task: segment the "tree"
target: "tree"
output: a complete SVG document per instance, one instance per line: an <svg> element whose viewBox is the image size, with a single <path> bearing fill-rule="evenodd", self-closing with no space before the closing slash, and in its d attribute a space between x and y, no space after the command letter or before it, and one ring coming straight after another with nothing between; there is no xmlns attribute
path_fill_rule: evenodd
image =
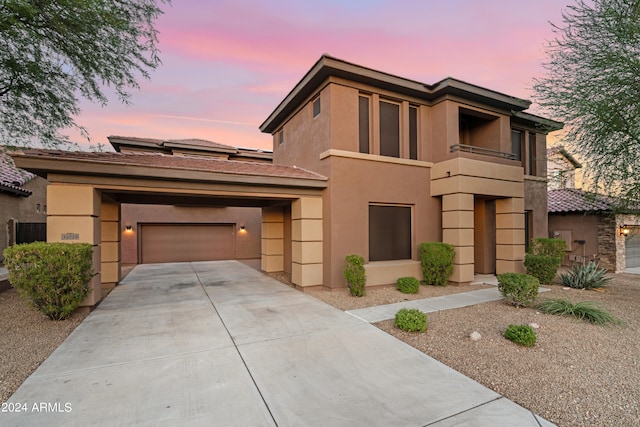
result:
<svg viewBox="0 0 640 427"><path fill-rule="evenodd" d="M112 87L121 101L127 103L130 99L129 89L138 88L137 77L149 78L149 72L160 64L157 46L157 32L153 23L162 12L154 0L0 0L0 143L11 145L39 143L54 145L68 140L58 132L66 128L75 128L88 138L88 134L74 119L80 112L79 97L103 104L109 102L103 88Z"/></svg>
<svg viewBox="0 0 640 427"><path fill-rule="evenodd" d="M587 172L598 188L618 195L625 203L640 199L640 0L579 0L563 12L561 25L552 25L556 36L546 47L547 59L544 65L546 71L544 76L533 81L534 99L552 117L565 122L566 132L563 138L565 145L569 145L588 162Z"/></svg>

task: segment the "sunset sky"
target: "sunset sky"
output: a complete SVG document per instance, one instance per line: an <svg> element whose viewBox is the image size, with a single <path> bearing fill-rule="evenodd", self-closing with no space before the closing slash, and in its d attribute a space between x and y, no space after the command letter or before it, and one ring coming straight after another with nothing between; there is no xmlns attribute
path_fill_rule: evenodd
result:
<svg viewBox="0 0 640 427"><path fill-rule="evenodd" d="M572 0L512 1L508 0L326 0L319 2L288 0L212 0L173 0L172 5L163 5L164 14L158 21L162 65L151 74L151 79L141 81L141 89L133 92L132 105L124 106L112 95L106 107L84 102L77 122L87 128L94 144L107 144L107 135L146 137L167 139L200 138L242 147L271 148L271 136L260 132L258 127L323 53L354 63L430 84L449 76L511 95L530 99L531 78L541 75L544 44L554 36L550 22L560 24L562 11Z"/></svg>

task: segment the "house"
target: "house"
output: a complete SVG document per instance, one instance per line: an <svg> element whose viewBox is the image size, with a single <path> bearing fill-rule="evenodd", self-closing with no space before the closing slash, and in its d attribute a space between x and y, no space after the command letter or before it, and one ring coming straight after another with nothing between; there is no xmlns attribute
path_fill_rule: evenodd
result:
<svg viewBox="0 0 640 427"><path fill-rule="evenodd" d="M369 286L388 284L403 276L420 276L418 244L427 241L443 241L454 245L456 253L452 283L471 283L475 273L522 271L526 243L533 237L547 236L546 164L546 134L559 129L563 124L525 112L531 102L448 77L434 84L425 84L323 55L261 125L261 131L273 134L273 162L277 165L292 165L316 172L328 178L328 186L323 192L322 252L316 260L323 265L323 285L333 288L343 286L342 267L346 255L353 253L364 256Z"/></svg>
<svg viewBox="0 0 640 427"><path fill-rule="evenodd" d="M546 134L561 128L562 124L527 112L530 102L449 77L434 84L425 84L323 55L259 127L273 137L273 155L191 140L171 141L115 137L110 140L117 153L93 153L28 150L12 155L18 166L49 179L48 195L47 240L87 242L95 246L94 278L86 306L100 300L101 287L118 282L130 232L138 246L134 252L163 243L168 251L182 234L167 227L155 234L159 240L170 235L169 242L143 242L144 226L174 226L178 208L254 208L260 212L260 226L246 226L232 214L223 218L203 213L200 221L213 225L228 222L237 239L227 244L240 246L240 235L259 240L261 267L265 272L285 272L297 288L323 287L333 289L346 287L342 272L345 256L356 253L365 257L368 286L393 284L400 276L421 276L418 246L423 241L443 241L454 245L456 252L451 283L468 284L476 273L498 273L522 270L526 244L531 238L548 236L546 176ZM129 222L144 215L140 212L127 217L127 205L152 205L159 217L134 224ZM183 246L190 260L202 251ZM223 246L215 236L199 240ZM147 262L144 249L138 262ZM186 214L178 222L194 220Z"/></svg>
<svg viewBox="0 0 640 427"><path fill-rule="evenodd" d="M548 195L549 235L566 241L567 257L562 261L566 266L576 262L584 263L592 260L598 262L601 267L617 273L629 268L640 267L640 218L634 215L619 210L615 199L575 187L575 169L583 166L560 145L549 149L547 155L549 164Z"/></svg>
<svg viewBox="0 0 640 427"><path fill-rule="evenodd" d="M24 243L36 240L45 240L44 232L46 220L46 191L47 181L16 166L4 147L0 147L0 263L3 259L2 254L5 248L16 243Z"/></svg>

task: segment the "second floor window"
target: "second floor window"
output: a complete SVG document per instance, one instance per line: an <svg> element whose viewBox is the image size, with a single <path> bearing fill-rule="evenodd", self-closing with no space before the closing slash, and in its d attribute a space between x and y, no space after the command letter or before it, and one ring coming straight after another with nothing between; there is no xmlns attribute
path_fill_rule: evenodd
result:
<svg viewBox="0 0 640 427"><path fill-rule="evenodd" d="M380 155L394 157L400 157L400 105L384 101L380 101L379 105L380 111Z"/></svg>

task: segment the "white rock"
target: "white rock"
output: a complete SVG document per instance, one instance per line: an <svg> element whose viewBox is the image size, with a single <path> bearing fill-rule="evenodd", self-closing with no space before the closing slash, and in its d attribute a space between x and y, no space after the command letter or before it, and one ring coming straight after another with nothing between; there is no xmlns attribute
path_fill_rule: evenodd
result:
<svg viewBox="0 0 640 427"><path fill-rule="evenodd" d="M540 327L540 325L536 323L530 323L529 326L530 326L534 329L539 329Z"/></svg>
<svg viewBox="0 0 640 427"><path fill-rule="evenodd" d="M482 337L481 338L481 334L476 331L475 331L470 334L470 336L471 340L475 341L479 341Z"/></svg>

